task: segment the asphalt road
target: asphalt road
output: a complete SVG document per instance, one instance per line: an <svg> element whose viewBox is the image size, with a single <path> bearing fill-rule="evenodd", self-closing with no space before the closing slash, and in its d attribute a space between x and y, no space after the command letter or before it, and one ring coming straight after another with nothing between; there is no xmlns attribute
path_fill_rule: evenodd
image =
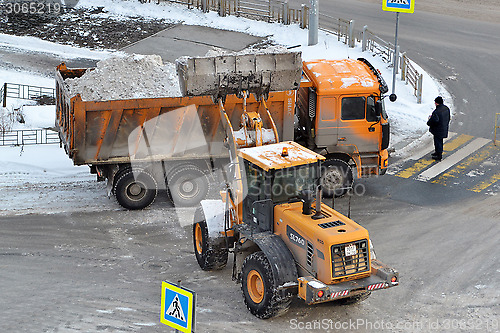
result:
<svg viewBox="0 0 500 333"><path fill-rule="evenodd" d="M181 282L184 286L197 292L197 332L291 332L306 325L320 325L321 331L338 332L498 332L500 294L498 245L500 212L494 197L478 197L445 205L423 206L414 205L386 196L367 193L352 200L352 217L369 230L379 259L400 270L401 285L395 288L374 292L369 299L356 305L342 306L335 303L307 306L299 299L293 302L290 311L284 316L268 320L255 319L245 308L239 285L231 281L231 265L220 271L204 272L198 266L193 253L190 227L181 227L186 222L182 216L180 220L172 207L164 206L137 212L123 211L1 217L0 250L0 332L169 332L167 328L159 323L161 281ZM347 200L342 198L335 203L338 210L347 212Z"/></svg>
<svg viewBox="0 0 500 333"><path fill-rule="evenodd" d="M500 71L498 64L500 57L500 23L493 23L421 11L417 7L415 14L400 14L399 41L402 51L437 79L442 81L453 97L456 116L452 121L451 129L456 132L492 139L494 114L499 111L500 97L498 86ZM377 3L354 0L336 0L334 1L320 1L320 12L337 18L354 19L356 29L361 30L364 25L368 25L369 29L385 40L394 43L396 14L382 11L381 2ZM292 5L304 2L291 0Z"/></svg>

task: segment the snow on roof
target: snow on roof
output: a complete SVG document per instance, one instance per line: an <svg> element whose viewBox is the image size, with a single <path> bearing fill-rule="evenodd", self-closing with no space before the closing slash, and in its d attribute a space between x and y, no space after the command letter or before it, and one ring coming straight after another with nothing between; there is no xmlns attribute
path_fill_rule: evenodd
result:
<svg viewBox="0 0 500 333"><path fill-rule="evenodd" d="M316 162L325 158L321 155L316 153L294 142L288 141L279 143L261 146L257 147L245 148L239 150L239 155L247 159L253 163L256 164L265 170L274 169L279 169ZM283 148L288 148L288 156L282 156Z"/></svg>
<svg viewBox="0 0 500 333"><path fill-rule="evenodd" d="M329 90L349 89L356 90L356 92L367 90L370 92L374 90L374 86L379 85L378 80L374 74L362 62L352 59L344 59L342 60L318 60L306 62L306 70L309 77L316 82L319 94L330 94Z"/></svg>

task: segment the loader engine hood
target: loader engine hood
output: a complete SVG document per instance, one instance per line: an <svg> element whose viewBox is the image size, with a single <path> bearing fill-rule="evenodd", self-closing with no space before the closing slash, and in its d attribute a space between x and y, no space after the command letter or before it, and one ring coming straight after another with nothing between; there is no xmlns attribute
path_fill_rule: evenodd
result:
<svg viewBox="0 0 500 333"><path fill-rule="evenodd" d="M301 202L294 202L275 206L274 211L276 221L275 230L288 245L299 265L305 268L309 274L315 276L321 281L327 284L332 284L370 275L369 240L369 235L367 230L352 220L323 204L321 211L325 218L313 220L314 208L311 215L303 215Z"/></svg>

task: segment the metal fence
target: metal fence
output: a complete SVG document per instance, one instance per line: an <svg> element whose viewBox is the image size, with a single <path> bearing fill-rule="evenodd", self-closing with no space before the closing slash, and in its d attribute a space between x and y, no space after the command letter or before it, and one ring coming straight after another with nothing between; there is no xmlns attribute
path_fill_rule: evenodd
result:
<svg viewBox="0 0 500 333"><path fill-rule="evenodd" d="M55 100L55 90L54 88L35 86L13 83L4 83L0 89L0 101L3 107L7 107L7 98L13 98L29 100L35 100L42 97L47 97Z"/></svg>
<svg viewBox="0 0 500 333"><path fill-rule="evenodd" d="M20 146L25 145L48 144L53 144L60 143L59 135L56 131L45 129L34 129L32 130L23 130L1 131L0 134L0 146Z"/></svg>
<svg viewBox="0 0 500 333"><path fill-rule="evenodd" d="M401 76L401 80L406 82L410 84L414 89L414 94L416 97L419 104L422 102L423 78L423 74L421 74L415 69L410 60L404 53L400 59Z"/></svg>
<svg viewBox="0 0 500 333"><path fill-rule="evenodd" d="M297 23L304 29L309 27L309 9L305 4L300 8L290 8L287 1L283 2L279 0L139 0L142 2L153 1L157 3L161 1L165 1L184 4L191 8L197 8L205 12L212 11L216 11L222 16L230 15L243 16L255 19L286 24ZM381 56L383 60L391 64L393 63L394 51L394 45L377 36L365 26L362 31L356 32L354 29L354 20L347 20L320 13L319 18L320 29L333 34L337 36L339 41L343 42L351 47L355 47L357 41L362 43L362 51L368 50ZM422 85L423 75L417 71L411 64L408 58L404 55L399 61L402 72L402 79L411 85L414 89L417 102L421 104L422 98Z"/></svg>
<svg viewBox="0 0 500 333"><path fill-rule="evenodd" d="M347 20L340 18L335 18L331 16L321 13L319 13L319 23L320 29L329 33L336 35L338 40L342 42L350 47L355 47L356 37L354 31L354 20Z"/></svg>

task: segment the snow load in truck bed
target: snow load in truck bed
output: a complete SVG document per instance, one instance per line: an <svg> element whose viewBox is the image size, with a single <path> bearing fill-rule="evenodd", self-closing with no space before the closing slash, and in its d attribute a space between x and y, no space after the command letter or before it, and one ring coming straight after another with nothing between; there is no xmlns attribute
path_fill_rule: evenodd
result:
<svg viewBox="0 0 500 333"><path fill-rule="evenodd" d="M181 97L178 78L176 70L175 64L169 63L163 64L161 57L157 55L130 55L123 57L113 57L100 61L95 69L87 70L84 75L78 78L70 79L65 80L72 97L79 93L84 101L98 101L128 99L143 98Z"/></svg>

